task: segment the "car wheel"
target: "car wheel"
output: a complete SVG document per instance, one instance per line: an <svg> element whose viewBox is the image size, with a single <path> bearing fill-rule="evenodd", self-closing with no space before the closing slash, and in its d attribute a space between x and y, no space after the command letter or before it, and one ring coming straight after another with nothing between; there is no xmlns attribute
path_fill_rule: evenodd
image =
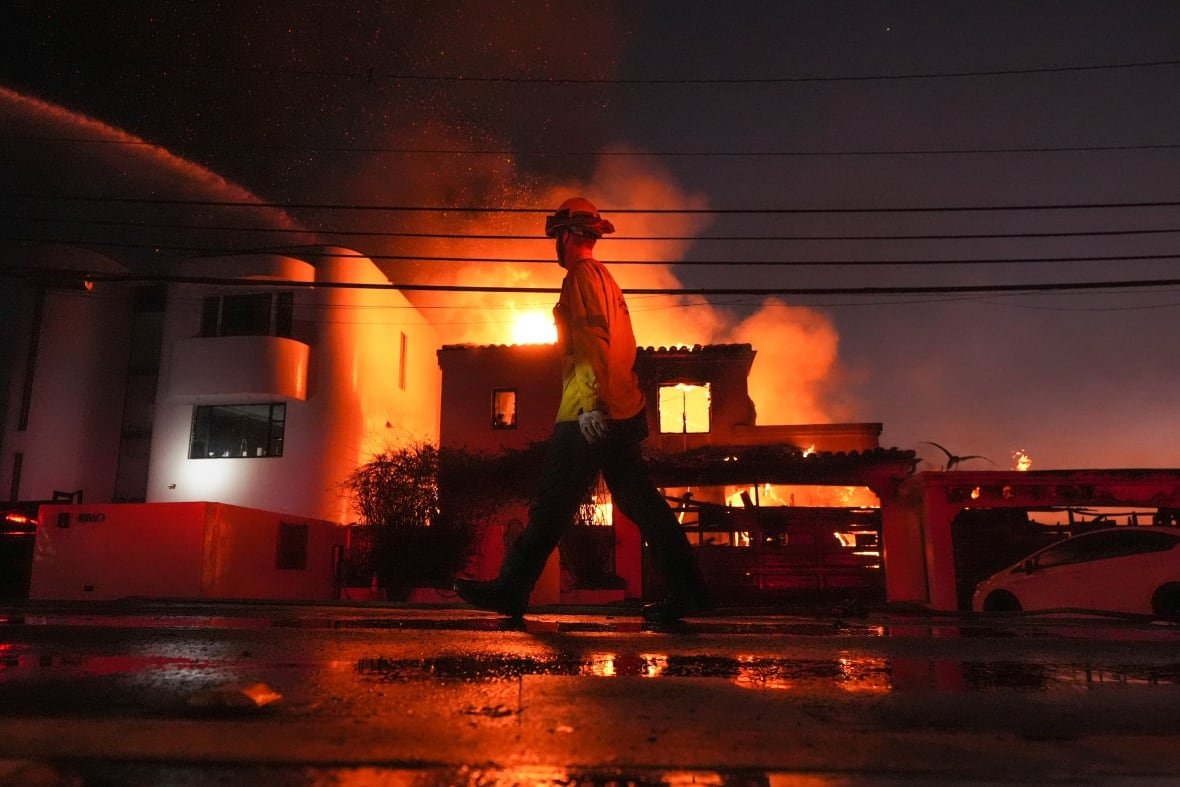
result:
<svg viewBox="0 0 1180 787"><path fill-rule="evenodd" d="M1022 606L1016 597L1011 593L1007 591L995 591L988 595L984 601L983 608L985 612L1017 612L1022 610Z"/></svg>
<svg viewBox="0 0 1180 787"><path fill-rule="evenodd" d="M1180 620L1180 583L1171 583L1162 586L1155 591L1152 598L1152 610L1156 616L1172 620Z"/></svg>

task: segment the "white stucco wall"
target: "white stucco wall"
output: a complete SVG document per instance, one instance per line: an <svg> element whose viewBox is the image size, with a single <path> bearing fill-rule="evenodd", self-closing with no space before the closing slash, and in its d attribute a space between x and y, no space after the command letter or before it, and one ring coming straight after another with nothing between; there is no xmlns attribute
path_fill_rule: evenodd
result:
<svg viewBox="0 0 1180 787"><path fill-rule="evenodd" d="M398 290L379 288L295 287L294 319L308 345L305 397L290 396L290 381L275 379L270 392L224 393L194 391L174 383L173 366L186 361L176 355L190 350L200 328L202 297L236 291L227 285L174 285L165 321L161 387L154 426L147 498L148 502L215 501L337 522L355 521L341 485L351 471L376 451L416 440L438 440L440 374L434 356L439 340L436 332ZM245 401L286 402L284 449L282 457L187 459L193 411L195 404L239 404ZM328 249L303 261L276 257L240 257L194 262L186 274L209 276L241 276L310 282L388 284L371 260L344 249ZM207 362L220 366L257 362L257 357L228 352ZM402 333L406 336L407 357L404 390L399 375ZM220 379L259 381L258 374L235 374L218 371ZM191 369L179 377L191 380Z"/></svg>
<svg viewBox="0 0 1180 787"><path fill-rule="evenodd" d="M49 276L44 280L42 317L38 334L31 321L37 285L12 283L18 306L13 316L20 324L13 333L10 381L4 424L2 475L6 487L13 480L15 454L23 455L17 495L20 499L49 499L55 491L82 491L86 500L106 500L112 495L117 464L127 363L131 308L130 291L124 285L96 283L90 291L70 286L63 276ZM120 273L126 270L107 258L81 249L41 249L35 258L4 261L40 269ZM28 373L27 354L36 340L27 426L22 429L17 421Z"/></svg>

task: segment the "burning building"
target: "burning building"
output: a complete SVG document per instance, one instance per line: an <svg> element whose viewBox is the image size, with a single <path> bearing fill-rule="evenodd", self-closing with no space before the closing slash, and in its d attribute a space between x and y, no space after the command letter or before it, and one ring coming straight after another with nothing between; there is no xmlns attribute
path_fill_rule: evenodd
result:
<svg viewBox="0 0 1180 787"><path fill-rule="evenodd" d="M676 509L717 597L737 601L759 601L799 591L875 594L883 588L879 540L879 494L913 469L914 452L879 448L880 423L759 426L746 383L756 352L749 343L684 347L640 348L635 367L647 399L650 466L654 479ZM447 345L438 352L442 375L441 445L480 451L521 448L548 435L558 400L559 355L555 345ZM589 567L554 557L534 596L535 604L563 600L652 597L658 594L637 530L602 497L594 501L608 512L570 534L572 552L584 552L593 541L606 564ZM507 512L487 530L477 572L493 573L526 512ZM579 568L593 579L577 576Z"/></svg>
<svg viewBox="0 0 1180 787"><path fill-rule="evenodd" d="M34 537L28 518L38 502L53 522L35 529L42 575L32 583L42 597L98 598L112 592L165 595L240 592L324 599L339 591L331 567L345 546L342 524L357 519L339 485L377 451L421 440L489 452L525 446L548 436L560 390L556 345L441 344L441 331L367 259L344 249L325 248L301 256L248 255L190 260L159 282L136 278L112 259L70 248L20 260L8 292L11 380L0 443L0 466L16 516L13 542ZM915 452L879 446L880 423L761 424L749 387L756 351L750 342L641 348L636 369L647 396L650 470L679 516L721 601L764 602L797 592L882 593L890 600L953 610L986 569L1062 529L1039 525L1030 511L1082 511L1089 505L1148 507L1139 517L1180 509L1180 473L1169 471L914 472ZM561 550L539 587L539 601L614 600L657 596L638 532L601 497L592 524L574 529L575 548ZM160 545L161 523L184 514L183 540L202 555L184 554L185 572L109 573L121 560L156 566L170 552ZM472 571L493 572L525 512L518 510L491 523ZM208 566L232 566L258 575L257 552L283 581L273 586L214 573ZM100 542L115 563L92 559ZM278 519L237 512L274 511ZM158 584L163 575L185 585Z"/></svg>

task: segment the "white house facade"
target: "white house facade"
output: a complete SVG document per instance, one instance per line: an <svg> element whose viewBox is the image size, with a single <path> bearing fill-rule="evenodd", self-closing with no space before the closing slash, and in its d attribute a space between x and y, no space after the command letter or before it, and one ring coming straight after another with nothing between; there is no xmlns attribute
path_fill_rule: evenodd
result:
<svg viewBox="0 0 1180 787"><path fill-rule="evenodd" d="M323 248L291 256L263 254L194 259L170 270L160 281L110 280L123 272L118 265L83 251L61 250L36 261L35 269L5 301L12 314L9 385L0 448L0 472L8 481L11 500L168 503L212 501L346 524L356 519L341 485L353 469L384 448L438 439L441 375L433 354L440 343L437 332L368 259L346 249ZM96 273L87 290L85 271Z"/></svg>

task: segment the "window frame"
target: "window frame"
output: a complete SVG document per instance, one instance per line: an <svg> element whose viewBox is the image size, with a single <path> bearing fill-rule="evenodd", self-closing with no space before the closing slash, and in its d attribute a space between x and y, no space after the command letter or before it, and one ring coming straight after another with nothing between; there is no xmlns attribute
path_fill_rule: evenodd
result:
<svg viewBox="0 0 1180 787"><path fill-rule="evenodd" d="M519 420L519 390L515 387L496 387L492 389L490 402L491 406L490 421L491 430L499 431L514 430L518 428ZM505 411L500 406L500 399L501 395L511 395L511 420L501 422L496 417Z"/></svg>
<svg viewBox="0 0 1180 787"><path fill-rule="evenodd" d="M664 381L657 385L656 392L657 422L660 435L665 435L711 434L712 430L713 403L712 385L709 381L689 380ZM703 429L690 429L688 418L689 409L687 393L688 389L702 389L706 398L705 417L705 424ZM665 398L663 394L665 389L681 390L682 402L679 412L681 428L674 430L665 430L664 407Z"/></svg>
<svg viewBox="0 0 1180 787"><path fill-rule="evenodd" d="M206 296L202 303L200 337L251 336L272 336L284 338L293 338L294 318L294 291L234 292ZM266 305L264 318L262 308L254 307L257 316L252 326L249 316L251 302L261 305L265 301Z"/></svg>
<svg viewBox="0 0 1180 787"><path fill-rule="evenodd" d="M286 402L264 402L256 403L194 405L190 433L188 459L195 460L218 459L265 459L282 458L285 448ZM250 421L243 421L247 416L243 411L267 407L265 440L251 439L241 454L237 448L231 453L228 448L218 455L211 455L210 446L216 446L215 451L230 442L245 442L258 430L247 430ZM236 411L241 425L238 431L228 436L223 434L214 438L214 430L217 425L233 417ZM225 411L218 420L218 410ZM254 418L255 423L261 422L260 418Z"/></svg>
<svg viewBox="0 0 1180 787"><path fill-rule="evenodd" d="M1040 570L1059 566L1080 564L1170 550L1180 544L1180 540L1167 534L1149 531L1141 531L1129 526L1126 530L1096 532L1091 534L1083 534L1060 542L1048 548L1035 557L1034 566ZM1052 560L1060 555L1068 559L1045 562L1046 555Z"/></svg>

